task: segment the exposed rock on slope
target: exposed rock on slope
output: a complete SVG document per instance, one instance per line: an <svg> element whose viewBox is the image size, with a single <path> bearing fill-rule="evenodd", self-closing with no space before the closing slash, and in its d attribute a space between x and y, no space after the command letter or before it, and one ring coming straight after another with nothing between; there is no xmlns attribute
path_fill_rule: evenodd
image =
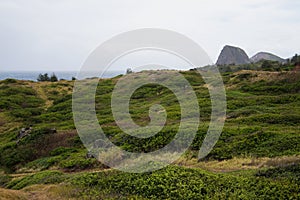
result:
<svg viewBox="0 0 300 200"><path fill-rule="evenodd" d="M287 62L286 61L286 60L275 55L270 53L264 52L260 52L258 53L251 58L250 60L255 63L260 61L263 60L277 61L281 63Z"/></svg>
<svg viewBox="0 0 300 200"><path fill-rule="evenodd" d="M219 65L225 65L234 64L238 65L250 63L250 60L248 56L245 52L245 51L240 48L226 45L228 46L226 46L224 47L219 56L218 60L216 64Z"/></svg>

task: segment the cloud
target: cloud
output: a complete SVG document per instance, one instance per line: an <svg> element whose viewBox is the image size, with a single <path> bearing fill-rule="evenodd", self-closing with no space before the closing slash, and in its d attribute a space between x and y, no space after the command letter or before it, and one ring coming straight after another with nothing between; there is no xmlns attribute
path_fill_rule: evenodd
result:
<svg viewBox="0 0 300 200"><path fill-rule="evenodd" d="M255 0L251 1L233 0L218 1L214 0L166 0L162 1L156 0L149 1L143 0L129 0L125 1L119 0L104 1L90 0L85 1L73 0L54 0L50 1L44 0L30 0L26 1L16 0L1 0L0 5L0 70L78 70L91 51L104 41L119 33L134 29L147 27L164 28L176 31L186 35L197 42L206 50L213 60L216 59L222 47L226 44L236 45L242 47L251 55L259 51L270 51L284 57L288 57L299 51L299 12L299 2L290 0Z"/></svg>

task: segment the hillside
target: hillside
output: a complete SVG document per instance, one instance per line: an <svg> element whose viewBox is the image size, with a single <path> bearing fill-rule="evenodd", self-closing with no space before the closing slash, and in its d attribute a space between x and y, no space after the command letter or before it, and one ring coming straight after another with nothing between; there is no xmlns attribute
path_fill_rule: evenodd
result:
<svg viewBox="0 0 300 200"><path fill-rule="evenodd" d="M96 159L87 157L87 151L83 146L74 126L72 110L72 93L74 81L44 82L21 81L9 79L0 82L0 187L0 198L14 199L17 195L22 199L41 199L45 197L55 199L199 199L207 198L214 199L271 199L275 197L283 199L299 199L300 181L300 73L295 71L251 70L239 70L228 72L222 74L226 89L227 101L227 118L221 137L212 152L203 160L198 163L197 154L206 133L210 119L211 105L208 90L202 79L194 70L180 72L189 81L197 95L201 113L201 125L190 149L175 163L167 168L150 173L140 174L131 174L112 170L100 163ZM166 125L158 134L148 139L139 139L125 135L114 122L110 107L111 93L120 76L114 78L100 80L96 94L96 109L99 123L112 142L124 149L133 152L151 152L169 143L179 126L180 108L177 100L170 90L162 86L148 84L135 91L130 102L130 112L134 121L141 126L149 123L148 113L150 106L156 103L163 105L168 114Z"/></svg>
<svg viewBox="0 0 300 200"><path fill-rule="evenodd" d="M258 53L252 57L250 58L251 62L255 62L254 63L264 60L275 61L282 63L286 62L286 60L275 55L270 53L264 52L260 52Z"/></svg>

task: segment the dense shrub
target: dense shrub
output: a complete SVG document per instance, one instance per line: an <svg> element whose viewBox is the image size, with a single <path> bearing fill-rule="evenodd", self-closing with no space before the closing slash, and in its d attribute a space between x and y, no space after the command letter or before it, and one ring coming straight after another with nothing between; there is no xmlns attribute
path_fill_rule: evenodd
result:
<svg viewBox="0 0 300 200"><path fill-rule="evenodd" d="M225 174L214 174L205 172L201 170L176 167L169 167L155 172L142 174L134 174L111 171L107 172L84 174L80 175L70 180L74 185L83 186L90 189L92 188L99 193L108 189L112 193L116 193L122 196L125 196L129 194L136 195L149 199L272 199L275 197L279 199L294 198L298 198L299 185L291 183L288 185L278 182L271 183L267 180L247 177L247 178Z"/></svg>

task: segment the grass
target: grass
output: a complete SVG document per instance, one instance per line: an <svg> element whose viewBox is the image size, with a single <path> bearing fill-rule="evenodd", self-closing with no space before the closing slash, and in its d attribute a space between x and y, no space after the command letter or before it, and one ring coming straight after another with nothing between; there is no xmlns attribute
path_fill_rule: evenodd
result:
<svg viewBox="0 0 300 200"><path fill-rule="evenodd" d="M27 200L29 197L27 193L26 195L26 193L22 191L18 191L6 189L0 188L0 199L5 200Z"/></svg>
<svg viewBox="0 0 300 200"><path fill-rule="evenodd" d="M220 161L215 160L199 162L198 161L197 159L186 158L182 158L177 161L176 162L177 165L182 166L186 166L192 168L199 168L214 172L228 172L244 170L256 170L264 168L269 168L287 166L296 164L300 163L300 156L284 156L280 157L271 158L267 157L262 157L258 158L254 157L235 157L231 159Z"/></svg>

